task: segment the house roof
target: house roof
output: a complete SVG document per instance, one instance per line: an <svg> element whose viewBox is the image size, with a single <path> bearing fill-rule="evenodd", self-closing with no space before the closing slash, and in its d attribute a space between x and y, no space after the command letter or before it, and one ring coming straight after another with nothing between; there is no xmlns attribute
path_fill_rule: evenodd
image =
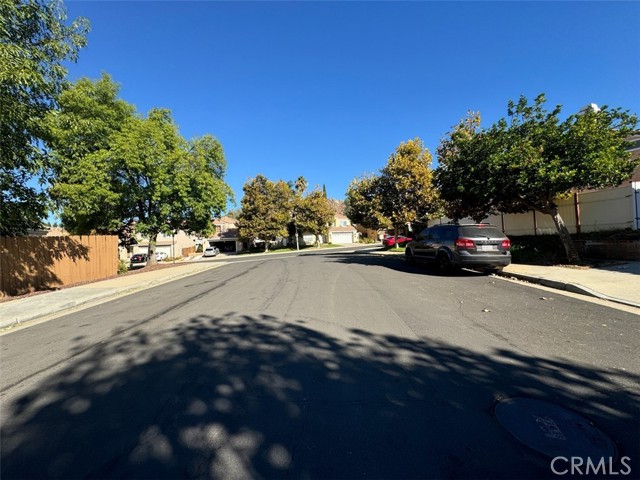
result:
<svg viewBox="0 0 640 480"><path fill-rule="evenodd" d="M342 227L332 227L328 230L331 232L355 232L357 231L355 227L351 226L346 226Z"/></svg>
<svg viewBox="0 0 640 480"><path fill-rule="evenodd" d="M214 219L213 222L214 225L223 224L228 224L235 225L237 224L237 220L233 218L226 216L224 216L217 219Z"/></svg>
<svg viewBox="0 0 640 480"><path fill-rule="evenodd" d="M238 230L236 229L230 229L229 231L218 234L213 235L209 240L235 240L238 236Z"/></svg>
<svg viewBox="0 0 640 480"><path fill-rule="evenodd" d="M344 201L340 200L332 199L328 199L329 202L332 206L336 214L340 214L340 215L344 214Z"/></svg>

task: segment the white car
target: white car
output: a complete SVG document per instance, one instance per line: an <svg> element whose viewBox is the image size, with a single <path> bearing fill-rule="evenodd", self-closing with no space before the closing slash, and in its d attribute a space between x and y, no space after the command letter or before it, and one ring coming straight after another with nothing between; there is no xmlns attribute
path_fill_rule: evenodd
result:
<svg viewBox="0 0 640 480"><path fill-rule="evenodd" d="M205 249L203 253L203 257L214 257L218 255L219 253L219 249L216 247L209 247Z"/></svg>
<svg viewBox="0 0 640 480"><path fill-rule="evenodd" d="M156 252L156 260L158 261L162 261L168 258L168 254L165 252Z"/></svg>

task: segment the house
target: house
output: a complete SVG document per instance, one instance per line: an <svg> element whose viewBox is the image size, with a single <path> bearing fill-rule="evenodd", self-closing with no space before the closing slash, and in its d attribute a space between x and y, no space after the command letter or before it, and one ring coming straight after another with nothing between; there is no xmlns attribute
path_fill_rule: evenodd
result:
<svg viewBox="0 0 640 480"><path fill-rule="evenodd" d="M357 243L359 237L358 232L349 219L343 213L335 213L333 225L329 229L329 243L336 244L346 244Z"/></svg>
<svg viewBox="0 0 640 480"><path fill-rule="evenodd" d="M223 216L213 221L215 229L215 233L205 241L209 242L209 246L216 246L222 253L238 252L243 250L243 245L238 236L238 224L236 219L227 216Z"/></svg>
<svg viewBox="0 0 640 480"><path fill-rule="evenodd" d="M156 253L164 253L170 258L174 258L185 257L195 252L197 244L203 241L196 236L188 234L181 230L173 234L158 234L156 241ZM131 254L140 253L148 253L149 245L149 239L138 235L136 236L137 244L131 245Z"/></svg>
<svg viewBox="0 0 640 480"><path fill-rule="evenodd" d="M359 239L359 235L358 232L351 222L342 212L343 207L341 201L337 200L330 200L336 212L332 223L328 227L328 237L326 240L323 235L320 235L320 243L325 243L325 240L332 244L346 244L357 243ZM302 235L304 244L309 245L315 244L315 235L305 231Z"/></svg>

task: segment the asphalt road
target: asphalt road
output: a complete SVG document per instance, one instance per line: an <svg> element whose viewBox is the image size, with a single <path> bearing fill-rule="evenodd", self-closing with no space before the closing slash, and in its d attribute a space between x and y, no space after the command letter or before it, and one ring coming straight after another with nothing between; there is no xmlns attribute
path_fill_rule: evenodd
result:
<svg viewBox="0 0 640 480"><path fill-rule="evenodd" d="M397 257L331 251L287 256L241 257L225 266L1 336L2 362L1 378L1 478L392 478L553 478L549 459L518 442L496 419L493 406L504 398L527 397L549 401L585 416L615 441L620 457L630 457L631 479L640 476L640 316L470 271L444 278L426 268L409 266Z"/></svg>

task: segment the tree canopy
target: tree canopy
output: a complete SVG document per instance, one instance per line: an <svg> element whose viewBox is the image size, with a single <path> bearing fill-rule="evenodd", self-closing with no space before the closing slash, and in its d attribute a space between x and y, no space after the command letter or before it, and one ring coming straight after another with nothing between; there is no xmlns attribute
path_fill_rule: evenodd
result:
<svg viewBox="0 0 640 480"><path fill-rule="evenodd" d="M207 233L212 229L211 220L225 209L232 192L224 181L226 162L222 146L217 139L208 134L188 142L181 136L168 109L152 109L145 118L136 114L132 106L117 98L118 88L107 75L95 82L82 78L61 97L60 110L48 117L56 176L51 189L52 195L61 211L61 217L66 228L73 233L118 233L124 241L133 230L150 238L150 264L155 261L155 243L158 234L179 230Z"/></svg>
<svg viewBox="0 0 640 480"><path fill-rule="evenodd" d="M368 228L375 229L392 226L398 234L399 229L415 222L424 222L429 216L437 214L441 208L437 192L433 184L433 172L431 168L431 155L420 139L416 138L400 144L389 157L386 165L380 171L380 175L368 175L352 181L346 193L345 212L352 222Z"/></svg>
<svg viewBox="0 0 640 480"><path fill-rule="evenodd" d="M588 108L563 120L560 119L561 107L557 106L550 112L544 108L545 96L540 94L531 106L524 96L517 103L509 101L507 116L487 129L479 128L479 119L468 118L453 129L442 141L438 148L439 164L436 176L442 198L447 202L447 214L455 219L470 216L476 219L498 211L505 213L517 213L529 210L536 210L551 216L565 248L569 262L579 261L579 257L558 209L557 200L575 190L616 186L629 177L639 162L630 160L626 139L637 127L637 117L621 109L604 107L600 110Z"/></svg>
<svg viewBox="0 0 640 480"><path fill-rule="evenodd" d="M316 189L308 194L302 199L298 219L299 224L302 230L312 233L315 237L315 245L319 246L319 236L325 234L329 226L332 222L335 216L335 212L333 207L325 194L324 190Z"/></svg>
<svg viewBox="0 0 640 480"><path fill-rule="evenodd" d="M120 204L121 199L115 184L114 167L110 153L115 136L134 119L135 111L133 106L118 98L119 86L105 73L100 79L94 82L86 78L80 79L60 95L58 109L49 113L46 118L51 148L51 163L52 173L50 194L67 230L77 234L87 234L93 232L107 234L130 231L122 228L126 225L126 214Z"/></svg>
<svg viewBox="0 0 640 480"><path fill-rule="evenodd" d="M375 230L391 226L391 222L381 213L381 199L379 195L379 176L372 174L355 179L350 183L345 196L345 215L355 224L360 225L366 228Z"/></svg>
<svg viewBox="0 0 640 480"><path fill-rule="evenodd" d="M241 201L241 213L238 219L240 237L251 242L258 240L264 241L264 249L268 252L270 242L287 235L287 226L292 217L293 197L293 191L287 183L281 180L274 183L262 175L259 175L245 183L243 189L244 195Z"/></svg>
<svg viewBox="0 0 640 480"><path fill-rule="evenodd" d="M433 183L433 173L430 167L432 158L430 152L424 148L422 141L417 138L400 144L389 158L386 165L381 171L378 187L379 200L382 214L389 219L396 230L401 227L416 221L424 221L429 215L437 212L439 207L438 195Z"/></svg>
<svg viewBox="0 0 640 480"><path fill-rule="evenodd" d="M43 189L36 185L45 183L48 164L44 146L47 138L43 120L47 113L55 108L57 99L65 87L66 69L63 62L76 60L79 51L86 43L86 37L89 27L86 19L78 18L70 24L66 24L66 13L59 1L25 0L0 0L0 235L24 235L28 229L39 227L48 209L47 197Z"/></svg>
<svg viewBox="0 0 640 480"><path fill-rule="evenodd" d="M243 188L244 195L241 201L242 208L238 218L240 237L249 242L265 241L264 249L268 251L270 242L291 235L297 235L305 231L312 233L316 236L316 246L320 235L325 234L327 229L334 218L335 212L330 200L325 197L324 191L318 188L305 195L308 181L302 176L293 181L285 182L281 180L274 182L269 180L261 174L246 182Z"/></svg>

